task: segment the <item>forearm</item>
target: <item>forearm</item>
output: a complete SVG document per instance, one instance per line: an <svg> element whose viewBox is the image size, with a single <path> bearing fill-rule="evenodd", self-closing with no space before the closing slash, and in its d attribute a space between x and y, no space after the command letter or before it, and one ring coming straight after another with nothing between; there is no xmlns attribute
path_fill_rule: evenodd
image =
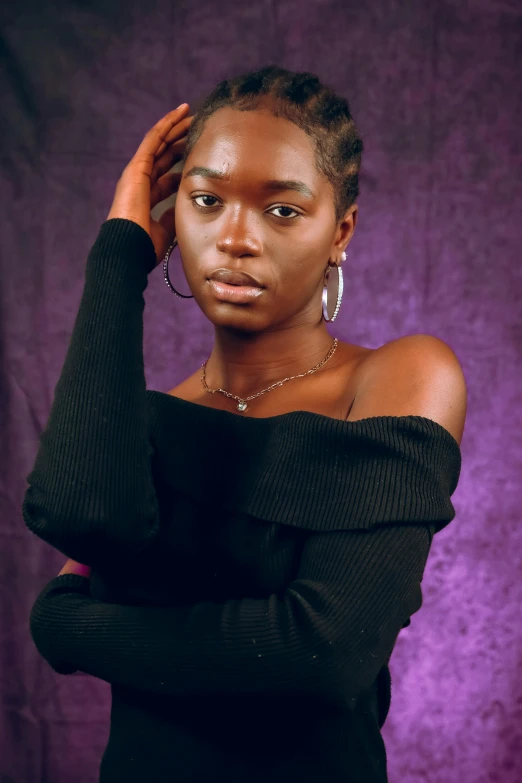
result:
<svg viewBox="0 0 522 783"><path fill-rule="evenodd" d="M105 603L92 599L87 581L72 574L54 580L43 589L31 612L31 633L38 650L57 672L70 673L79 670L106 681L150 692L179 695L253 693L305 693L330 700L355 697L370 684L389 657L398 634L406 619L419 608L420 582L429 547L429 534L425 528L408 528L364 534L332 534L315 537L306 548L301 574L281 596L272 595L265 599L230 600L220 604L208 601L184 607L145 607ZM356 574L371 545L375 578L350 588L351 571Z"/></svg>
<svg viewBox="0 0 522 783"><path fill-rule="evenodd" d="M49 418L42 436L34 467L28 478L29 485L23 504L24 519L31 530L59 550L83 563L103 566L115 553L136 555L157 532L158 512L151 472L152 449L149 440L143 355L143 293L147 284L147 273L154 267L155 255L151 240L144 230L130 221L112 220L103 224L88 257L84 290L64 365L57 385Z"/></svg>

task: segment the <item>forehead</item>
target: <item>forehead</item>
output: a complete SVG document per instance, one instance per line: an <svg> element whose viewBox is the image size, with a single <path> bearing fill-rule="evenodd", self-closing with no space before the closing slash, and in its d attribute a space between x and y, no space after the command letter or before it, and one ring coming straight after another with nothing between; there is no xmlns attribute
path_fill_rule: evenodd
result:
<svg viewBox="0 0 522 783"><path fill-rule="evenodd" d="M266 108L247 111L238 111L228 106L217 111L206 120L202 133L191 151L190 158L205 158L205 164L211 159L213 163L232 164L232 158L243 165L247 162L262 164L264 168L279 169L279 174L289 174L291 169L295 175L297 169L305 170L310 177L318 174L315 168L315 155L312 141L309 136L292 122L284 118L276 117ZM285 167L286 173L280 168Z"/></svg>

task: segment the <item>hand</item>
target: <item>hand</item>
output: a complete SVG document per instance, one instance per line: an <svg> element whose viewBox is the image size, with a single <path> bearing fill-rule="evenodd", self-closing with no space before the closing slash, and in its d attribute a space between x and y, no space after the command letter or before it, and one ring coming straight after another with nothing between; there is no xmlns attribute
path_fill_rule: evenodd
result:
<svg viewBox="0 0 522 783"><path fill-rule="evenodd" d="M175 235L174 206L167 208L158 221L151 219L151 210L178 190L182 172L170 172L171 168L182 159L186 143L186 136L194 116L186 116L190 105L186 103L168 113L147 132L136 153L124 170L117 184L114 199L107 220L114 218L123 218L136 222L150 235L156 252L157 264L162 260Z"/></svg>
<svg viewBox="0 0 522 783"><path fill-rule="evenodd" d="M91 567L79 563L69 558L58 575L58 576L71 573L90 578L91 572Z"/></svg>

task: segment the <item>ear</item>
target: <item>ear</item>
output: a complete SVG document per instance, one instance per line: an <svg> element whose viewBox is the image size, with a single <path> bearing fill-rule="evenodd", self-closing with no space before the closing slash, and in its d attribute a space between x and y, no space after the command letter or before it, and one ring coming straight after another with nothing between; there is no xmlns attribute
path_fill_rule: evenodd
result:
<svg viewBox="0 0 522 783"><path fill-rule="evenodd" d="M358 204L353 204L347 211L343 218L340 222L338 226L335 241L335 248L345 250L352 238L356 227L358 212Z"/></svg>

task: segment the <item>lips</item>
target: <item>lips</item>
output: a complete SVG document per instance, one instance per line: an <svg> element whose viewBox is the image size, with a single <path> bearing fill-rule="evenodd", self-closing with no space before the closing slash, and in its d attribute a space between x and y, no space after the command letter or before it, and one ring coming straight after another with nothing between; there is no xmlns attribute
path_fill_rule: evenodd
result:
<svg viewBox="0 0 522 783"><path fill-rule="evenodd" d="M253 276L245 272L232 270L225 268L221 268L216 270L209 275L209 278L218 282L236 286L254 286L258 288L264 288L263 284Z"/></svg>

